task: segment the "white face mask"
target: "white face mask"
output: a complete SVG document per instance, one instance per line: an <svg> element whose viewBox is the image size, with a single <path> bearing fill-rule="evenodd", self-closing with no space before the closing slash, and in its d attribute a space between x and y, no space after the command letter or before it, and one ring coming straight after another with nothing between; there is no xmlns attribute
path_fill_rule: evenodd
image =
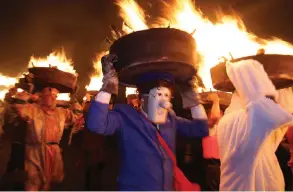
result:
<svg viewBox="0 0 293 192"><path fill-rule="evenodd" d="M156 124L161 124L165 123L167 119L168 109L172 108L172 104L170 103L171 97L171 93L169 89L165 87L157 87L159 88L154 88L150 90L148 97L148 109L147 113L148 117L149 120Z"/></svg>

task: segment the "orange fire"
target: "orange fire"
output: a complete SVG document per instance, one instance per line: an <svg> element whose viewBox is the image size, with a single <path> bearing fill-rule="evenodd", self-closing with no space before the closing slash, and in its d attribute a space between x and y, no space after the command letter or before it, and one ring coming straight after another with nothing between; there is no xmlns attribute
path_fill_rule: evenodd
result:
<svg viewBox="0 0 293 192"><path fill-rule="evenodd" d="M18 78L20 77L11 77L5 76L1 74L0 75L0 100L3 100L5 96L5 95L9 90L10 88L14 87L14 85L18 82Z"/></svg>
<svg viewBox="0 0 293 192"><path fill-rule="evenodd" d="M134 1L126 0L122 0L117 3L121 10L121 14L120 15L135 32L153 26L160 26L164 27L170 24L172 28L176 28L191 33L197 44L197 51L203 59L199 65L199 74L206 88L204 91L213 90L212 82L210 72L210 68L218 64L220 58L224 57L229 60L232 59L231 55L236 58L252 55L255 55L260 48L265 49L265 54L280 54L293 55L293 46L290 44L277 38L269 40L260 38L253 34L248 32L244 24L240 18L236 16L228 16L222 15L217 18L219 18L217 23L213 23L208 19L204 17L202 12L197 8L191 0L174 0L172 4L165 3L163 7L163 18L158 18L156 23L147 26L146 23L143 11ZM124 30L124 32L130 32L130 31Z"/></svg>
<svg viewBox="0 0 293 192"><path fill-rule="evenodd" d="M71 97L70 99L70 94L68 93L59 93L57 96L57 100L60 101L70 101Z"/></svg>
<svg viewBox="0 0 293 192"><path fill-rule="evenodd" d="M125 92L126 96L126 97L131 94L137 94L137 89L136 88L126 87L126 94Z"/></svg>
<svg viewBox="0 0 293 192"><path fill-rule="evenodd" d="M145 15L143 11L134 0L124 0L122 1L117 1L117 5L121 8L120 12L120 16L123 18L126 23L123 23L123 27L122 30L126 33L130 33L134 31L147 29L150 28L146 25L145 16Z"/></svg>
<svg viewBox="0 0 293 192"><path fill-rule="evenodd" d="M37 58L33 56L30 59L29 63L28 68L37 67L55 67L60 70L66 72L68 72L72 74L77 75L76 71L74 70L73 63L71 59L67 58L64 50L60 51L62 52L54 52L45 58Z"/></svg>
<svg viewBox="0 0 293 192"><path fill-rule="evenodd" d="M97 54L96 59L94 62L94 68L95 70L92 76L91 77L89 85L86 86L86 90L89 91L99 91L101 89L102 85L103 74L102 71L101 58L105 55L109 53L106 51L100 52L102 53Z"/></svg>

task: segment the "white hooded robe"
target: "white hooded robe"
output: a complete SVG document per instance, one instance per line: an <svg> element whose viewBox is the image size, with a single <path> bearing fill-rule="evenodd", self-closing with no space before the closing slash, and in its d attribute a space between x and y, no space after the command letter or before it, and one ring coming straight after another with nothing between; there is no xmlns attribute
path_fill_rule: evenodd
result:
<svg viewBox="0 0 293 192"><path fill-rule="evenodd" d="M284 190L284 179L275 152L286 131L287 125L293 120L292 115L279 104L276 103L272 100L264 96L268 95L277 97L277 93L275 88L262 66L258 61L252 60L245 60L234 63L226 63L227 73L237 92L233 94L230 106L228 107L218 125L218 140L221 165L221 174L220 191L257 191L272 190L277 191Z"/></svg>

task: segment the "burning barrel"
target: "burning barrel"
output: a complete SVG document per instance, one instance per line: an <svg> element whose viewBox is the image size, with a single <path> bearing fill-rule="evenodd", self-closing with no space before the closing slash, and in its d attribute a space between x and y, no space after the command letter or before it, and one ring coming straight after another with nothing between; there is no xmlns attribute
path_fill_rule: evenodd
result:
<svg viewBox="0 0 293 192"><path fill-rule="evenodd" d="M293 56L289 55L266 54L261 54L259 55L251 56L235 59L230 62L236 62L241 60L252 59L259 61L263 65L265 70L268 74L269 77L278 90L279 89L290 87L293 85ZM224 62L217 65L210 70L213 84L213 87L218 90L230 92L234 91L235 89L233 85L227 75L226 70L226 66Z"/></svg>
<svg viewBox="0 0 293 192"><path fill-rule="evenodd" d="M219 101L221 110L224 111L230 104L232 96L232 94L230 93L219 91L210 91L206 92L202 92L200 93L199 94L201 98L201 103L204 107L207 111L207 109L211 109L212 107L213 102L209 99L209 94L214 93L216 93L218 96L220 100Z"/></svg>
<svg viewBox="0 0 293 192"><path fill-rule="evenodd" d="M110 48L110 53L118 55L118 62L113 64L119 75L119 80L121 84L130 87L134 87L137 77L142 74L148 72L163 72L172 74L176 81L184 81L196 75L200 58L196 50L196 45L195 41L191 35L181 30L169 28L154 28L146 30L138 31L122 37L113 43Z"/></svg>
<svg viewBox="0 0 293 192"><path fill-rule="evenodd" d="M43 88L48 87L52 87L58 89L60 93L73 93L75 92L77 88L76 83L77 85L77 76L73 74L56 69L58 68L46 67L34 67L28 69L31 74L33 74L33 83L35 87L35 92L41 91Z"/></svg>

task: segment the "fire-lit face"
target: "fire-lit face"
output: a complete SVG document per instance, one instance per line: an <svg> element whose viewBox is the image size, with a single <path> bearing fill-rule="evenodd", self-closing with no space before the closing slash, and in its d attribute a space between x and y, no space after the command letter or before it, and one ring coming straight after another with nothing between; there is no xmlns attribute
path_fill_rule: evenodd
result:
<svg viewBox="0 0 293 192"><path fill-rule="evenodd" d="M43 105L47 107L55 107L57 102L57 96L59 92L57 89L53 88L45 88L42 92L42 105Z"/></svg>
<svg viewBox="0 0 293 192"><path fill-rule="evenodd" d="M132 106L137 108L138 106L139 108L139 99L137 97L133 97L131 98L127 98L127 103Z"/></svg>
<svg viewBox="0 0 293 192"><path fill-rule="evenodd" d="M165 87L157 87L150 90L148 98L148 118L153 122L157 124L161 124L165 123L167 119L168 109L172 106L170 102L171 98L171 90Z"/></svg>
<svg viewBox="0 0 293 192"><path fill-rule="evenodd" d="M132 99L130 103L131 103L131 105L135 107L139 107L139 102L137 97L136 99Z"/></svg>

